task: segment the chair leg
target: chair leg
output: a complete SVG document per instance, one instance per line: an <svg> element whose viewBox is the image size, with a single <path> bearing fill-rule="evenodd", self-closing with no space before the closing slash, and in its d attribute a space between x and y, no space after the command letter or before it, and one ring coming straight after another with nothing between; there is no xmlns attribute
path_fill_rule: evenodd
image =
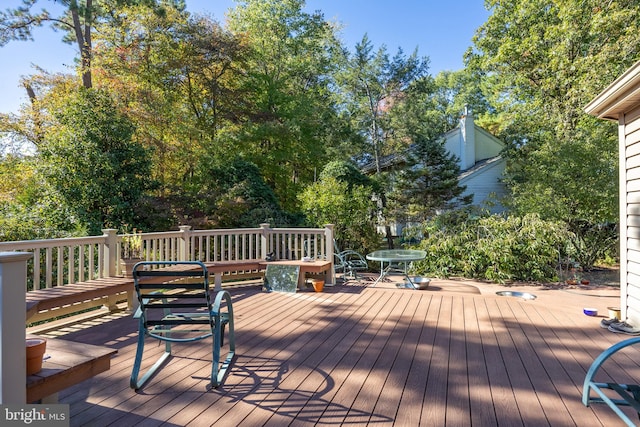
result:
<svg viewBox="0 0 640 427"><path fill-rule="evenodd" d="M171 355L171 343L167 341L165 343L165 351L154 364L151 368L149 368L143 376L138 380L144 351L145 339L145 334L141 324L141 326L139 333L135 359L130 380L130 387L136 390L140 389L167 360Z"/></svg>
<svg viewBox="0 0 640 427"><path fill-rule="evenodd" d="M226 292L220 292L216 299L215 307L218 314L216 316L215 331L213 339L213 349L211 375L211 387L216 388L222 385L235 359L235 336L233 316L233 309L231 305L231 296ZM228 340L229 350L224 361L220 364L221 352L221 348L223 344L224 338L225 327L228 327ZM227 305L227 313L220 315L220 306L222 298L225 298Z"/></svg>

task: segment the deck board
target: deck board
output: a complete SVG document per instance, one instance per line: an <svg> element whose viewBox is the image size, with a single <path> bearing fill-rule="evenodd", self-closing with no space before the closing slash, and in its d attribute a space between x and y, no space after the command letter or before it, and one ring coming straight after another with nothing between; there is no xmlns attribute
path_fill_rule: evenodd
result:
<svg viewBox="0 0 640 427"><path fill-rule="evenodd" d="M466 361L469 386L470 425L478 425L483 426L495 424L497 420L494 404L492 398L491 384L487 367L489 362L484 351L483 345L481 325L479 319L479 313L481 313L477 306L480 301L473 299L467 299L464 304L465 334L465 339L467 359Z"/></svg>
<svg viewBox="0 0 640 427"><path fill-rule="evenodd" d="M176 347L177 353L141 392L129 389L129 378L136 348L137 322L129 316L113 315L89 328L70 330L63 338L118 349L110 370L60 393L60 402L70 404L71 425L208 426L212 425L263 426L335 424L396 426L485 426L504 425L619 426L623 423L604 405L582 406L580 399L583 378L591 362L605 348L625 338L597 327L599 320L581 315L582 299L570 294L541 295L537 301L526 301L477 292L465 292L465 287L434 286L429 292L379 286L371 288L366 285L325 287L325 292L265 293L255 286L231 290L235 312L237 359L225 384L218 390L205 391L210 373L211 346L207 341ZM640 359L631 351L613 359L602 373L617 378L628 376L640 378ZM150 341L143 369L164 349ZM577 307L562 308L573 302Z"/></svg>
<svg viewBox="0 0 640 427"><path fill-rule="evenodd" d="M409 371L396 412L395 421L397 425L415 426L419 424L427 379L429 358L430 338L429 332L434 329L427 326L426 318L428 313L434 310L433 303L436 298L429 295L419 294L419 305L414 314L411 326L412 331L408 335L407 345L409 346L404 358L405 364L409 366ZM409 340L415 336L415 341Z"/></svg>

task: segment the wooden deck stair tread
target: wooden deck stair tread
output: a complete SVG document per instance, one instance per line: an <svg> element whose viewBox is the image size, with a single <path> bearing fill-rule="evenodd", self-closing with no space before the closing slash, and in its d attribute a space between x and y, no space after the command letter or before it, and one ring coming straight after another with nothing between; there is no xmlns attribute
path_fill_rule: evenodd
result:
<svg viewBox="0 0 640 427"><path fill-rule="evenodd" d="M44 361L42 370L36 374L26 377L27 387L27 402L35 402L52 395L101 373L107 371L110 367L110 359L118 351L110 348L58 339L47 339L47 346L45 354L48 358Z"/></svg>

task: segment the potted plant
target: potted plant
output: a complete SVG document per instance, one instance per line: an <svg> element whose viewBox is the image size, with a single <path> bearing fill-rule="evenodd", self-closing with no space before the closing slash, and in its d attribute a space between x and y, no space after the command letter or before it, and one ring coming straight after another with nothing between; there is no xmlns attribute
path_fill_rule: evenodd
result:
<svg viewBox="0 0 640 427"><path fill-rule="evenodd" d="M135 264L143 260L143 247L142 232L134 228L132 232L122 236L121 245L121 254L120 263L122 274L126 277L132 277L132 269Z"/></svg>

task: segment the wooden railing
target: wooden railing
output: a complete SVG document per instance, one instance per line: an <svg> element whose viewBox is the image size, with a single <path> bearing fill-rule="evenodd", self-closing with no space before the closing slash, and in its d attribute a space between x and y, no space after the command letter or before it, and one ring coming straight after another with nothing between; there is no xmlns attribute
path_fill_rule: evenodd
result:
<svg viewBox="0 0 640 427"><path fill-rule="evenodd" d="M171 261L186 260L190 261L197 260L205 262L265 259L270 253L277 259L300 259L304 256L333 260L333 225L329 224L322 229L308 228L270 228L269 224L261 224L259 228L237 229L191 230L191 226L181 226L178 231L142 233L142 259L150 261L167 260ZM123 254L129 253L127 234L118 235L115 229L105 229L102 236L7 242L0 242L0 252L30 252L34 255L27 263L27 278L24 291L62 286L97 278L117 276L121 274L120 260Z"/></svg>

